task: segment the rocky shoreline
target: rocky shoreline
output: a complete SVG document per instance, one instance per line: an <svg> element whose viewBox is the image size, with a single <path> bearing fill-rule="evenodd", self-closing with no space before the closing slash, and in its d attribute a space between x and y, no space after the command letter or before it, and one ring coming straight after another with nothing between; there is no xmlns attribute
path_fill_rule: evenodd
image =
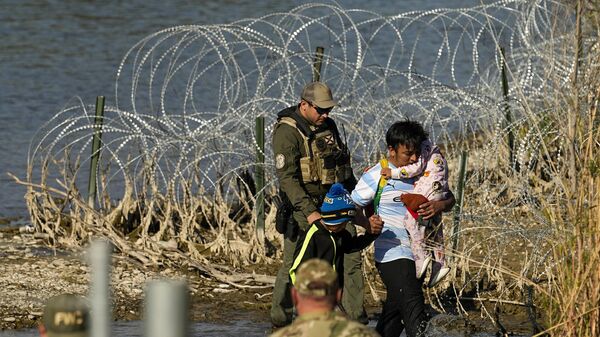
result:
<svg viewBox="0 0 600 337"><path fill-rule="evenodd" d="M48 298L62 293L87 294L90 275L90 269L85 262L85 249L70 250L54 249L45 245L42 239L38 239L32 234L12 228L0 230L0 296L0 330L36 327L41 319L45 302ZM222 322L227 316L227 312L235 310L253 311L255 320L266 321L270 298L269 293L258 294L252 291L233 289L227 284L222 284L204 276L186 271L168 269L160 270L152 270L118 254L114 254L111 279L114 320L137 320L141 318L143 310L144 287L147 281L166 278L187 280L191 296L191 319L198 321Z"/></svg>
<svg viewBox="0 0 600 337"><path fill-rule="evenodd" d="M48 298L63 293L87 295L90 276L90 269L85 261L85 249L79 248L70 250L50 248L43 238L38 238L28 231L12 227L0 229L0 331L36 327L41 319L45 302ZM263 289L239 289L193 271L151 268L145 267L138 262L118 254L113 254L111 280L113 309L113 319L121 321L139 320L143 317L144 290L146 282L157 279L183 279L187 281L191 295L190 319L194 321L215 322L230 322L231 317L238 317L242 313L247 313L246 318L258 322L268 322L271 297L271 289L267 287ZM480 310L473 311L470 318L450 315L440 315L431 328L446 331L441 334L430 334L434 336L468 336L476 332L485 332L493 334L497 329L489 320L482 317ZM522 333L529 330L529 324L521 309L520 313L504 311L502 321L509 324L512 331ZM371 296L367 296L367 310L372 318L380 309L380 304L373 302ZM262 271L274 275L276 266L263 266ZM378 294L386 294L383 290L377 289Z"/></svg>

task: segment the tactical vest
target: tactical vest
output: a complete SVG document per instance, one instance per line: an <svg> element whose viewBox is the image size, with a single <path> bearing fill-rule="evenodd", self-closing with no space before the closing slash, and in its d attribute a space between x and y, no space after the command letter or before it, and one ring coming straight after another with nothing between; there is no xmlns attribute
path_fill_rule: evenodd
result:
<svg viewBox="0 0 600 337"><path fill-rule="evenodd" d="M323 130L303 130L299 128L296 120L291 117L284 116L279 119L278 123L284 123L293 127L297 130L302 137L305 149L306 156L300 158L301 178L303 183L308 183L320 181L321 184L328 185L337 182L344 182L352 176L352 170L350 164L350 156L345 146L341 146L339 138L336 131L331 128Z"/></svg>

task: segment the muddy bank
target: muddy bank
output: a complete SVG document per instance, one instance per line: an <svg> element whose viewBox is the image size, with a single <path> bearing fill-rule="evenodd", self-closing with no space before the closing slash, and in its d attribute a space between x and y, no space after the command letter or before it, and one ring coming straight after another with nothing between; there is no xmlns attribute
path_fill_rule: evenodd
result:
<svg viewBox="0 0 600 337"><path fill-rule="evenodd" d="M50 297L63 293L87 295L90 270L86 263L84 250L69 251L50 248L30 233L19 233L18 229L0 229L0 330L36 327L41 318L45 301ZM139 320L143 312L143 299L145 282L161 278L186 279L190 287L192 320L218 322L228 319L228 313L240 310L252 311L256 320L266 321L270 299L270 291L260 293L236 289L203 276L183 270L152 270L114 253L113 260L112 284L114 313L114 320Z"/></svg>
<svg viewBox="0 0 600 337"><path fill-rule="evenodd" d="M36 327L41 318L45 299L63 293L87 294L90 271L85 261L85 249L65 250L48 247L41 239L36 239L32 233L19 232L18 228L5 228L0 230L0 330ZM146 268L133 260L114 253L112 279L114 320L141 320L143 313L144 288L147 281L161 278L186 279L190 288L191 300L191 319L195 321L214 322L230 322L232 317L239 317L240 313L248 313L247 317L257 322L268 322L271 294L270 286L263 289L237 289L196 272L186 270L158 269ZM531 330L525 311L517 306L507 306L502 309L486 308L480 303L471 303L466 316L438 319L436 324L446 332L455 331L455 336L467 336L478 333L482 336L493 335L503 329L519 334L528 335ZM382 306L374 300L367 289L366 302L370 318L376 320ZM374 287L374 291L383 299L385 292L374 273L368 273L367 278ZM277 266L261 266L260 273L275 275ZM502 325L502 329L490 320L486 311L497 317ZM451 314L456 304L448 300L446 309Z"/></svg>

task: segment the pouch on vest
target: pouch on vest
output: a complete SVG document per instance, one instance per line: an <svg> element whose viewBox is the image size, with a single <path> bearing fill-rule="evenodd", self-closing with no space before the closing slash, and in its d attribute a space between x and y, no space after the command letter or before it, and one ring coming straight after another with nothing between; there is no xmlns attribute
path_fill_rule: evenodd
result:
<svg viewBox="0 0 600 337"><path fill-rule="evenodd" d="M342 149L338 153L336 157L336 164L337 168L336 173L338 182L342 182L346 181L352 177L353 175L352 169L350 165L350 155L346 146L342 144Z"/></svg>
<svg viewBox="0 0 600 337"><path fill-rule="evenodd" d="M328 185L332 184L336 182L336 158L339 152L339 148L334 134L331 130L326 130L315 134L314 139L310 145L318 175L321 184Z"/></svg>
<svg viewBox="0 0 600 337"><path fill-rule="evenodd" d="M315 162L313 159L312 161L310 157L304 157L300 158L300 166L302 177L302 181L305 183L318 181L319 180L319 176L317 174L317 170L315 167Z"/></svg>
<svg viewBox="0 0 600 337"><path fill-rule="evenodd" d="M344 182L351 178L353 174L352 170L350 166L351 165L345 165L337 168L336 173L337 181L340 182Z"/></svg>
<svg viewBox="0 0 600 337"><path fill-rule="evenodd" d="M323 184L332 184L336 182L336 164L335 157L332 153L322 158L318 158L319 163L321 168L321 174L320 179Z"/></svg>

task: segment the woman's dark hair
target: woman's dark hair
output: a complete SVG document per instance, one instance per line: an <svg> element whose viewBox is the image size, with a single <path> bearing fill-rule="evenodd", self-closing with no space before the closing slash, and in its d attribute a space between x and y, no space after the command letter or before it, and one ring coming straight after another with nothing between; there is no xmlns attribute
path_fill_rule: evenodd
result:
<svg viewBox="0 0 600 337"><path fill-rule="evenodd" d="M390 146L395 149L400 145L404 145L411 150L417 150L420 148L420 144L428 138L428 134L425 131L420 123L407 119L403 121L396 122L386 131L386 140L387 146Z"/></svg>

